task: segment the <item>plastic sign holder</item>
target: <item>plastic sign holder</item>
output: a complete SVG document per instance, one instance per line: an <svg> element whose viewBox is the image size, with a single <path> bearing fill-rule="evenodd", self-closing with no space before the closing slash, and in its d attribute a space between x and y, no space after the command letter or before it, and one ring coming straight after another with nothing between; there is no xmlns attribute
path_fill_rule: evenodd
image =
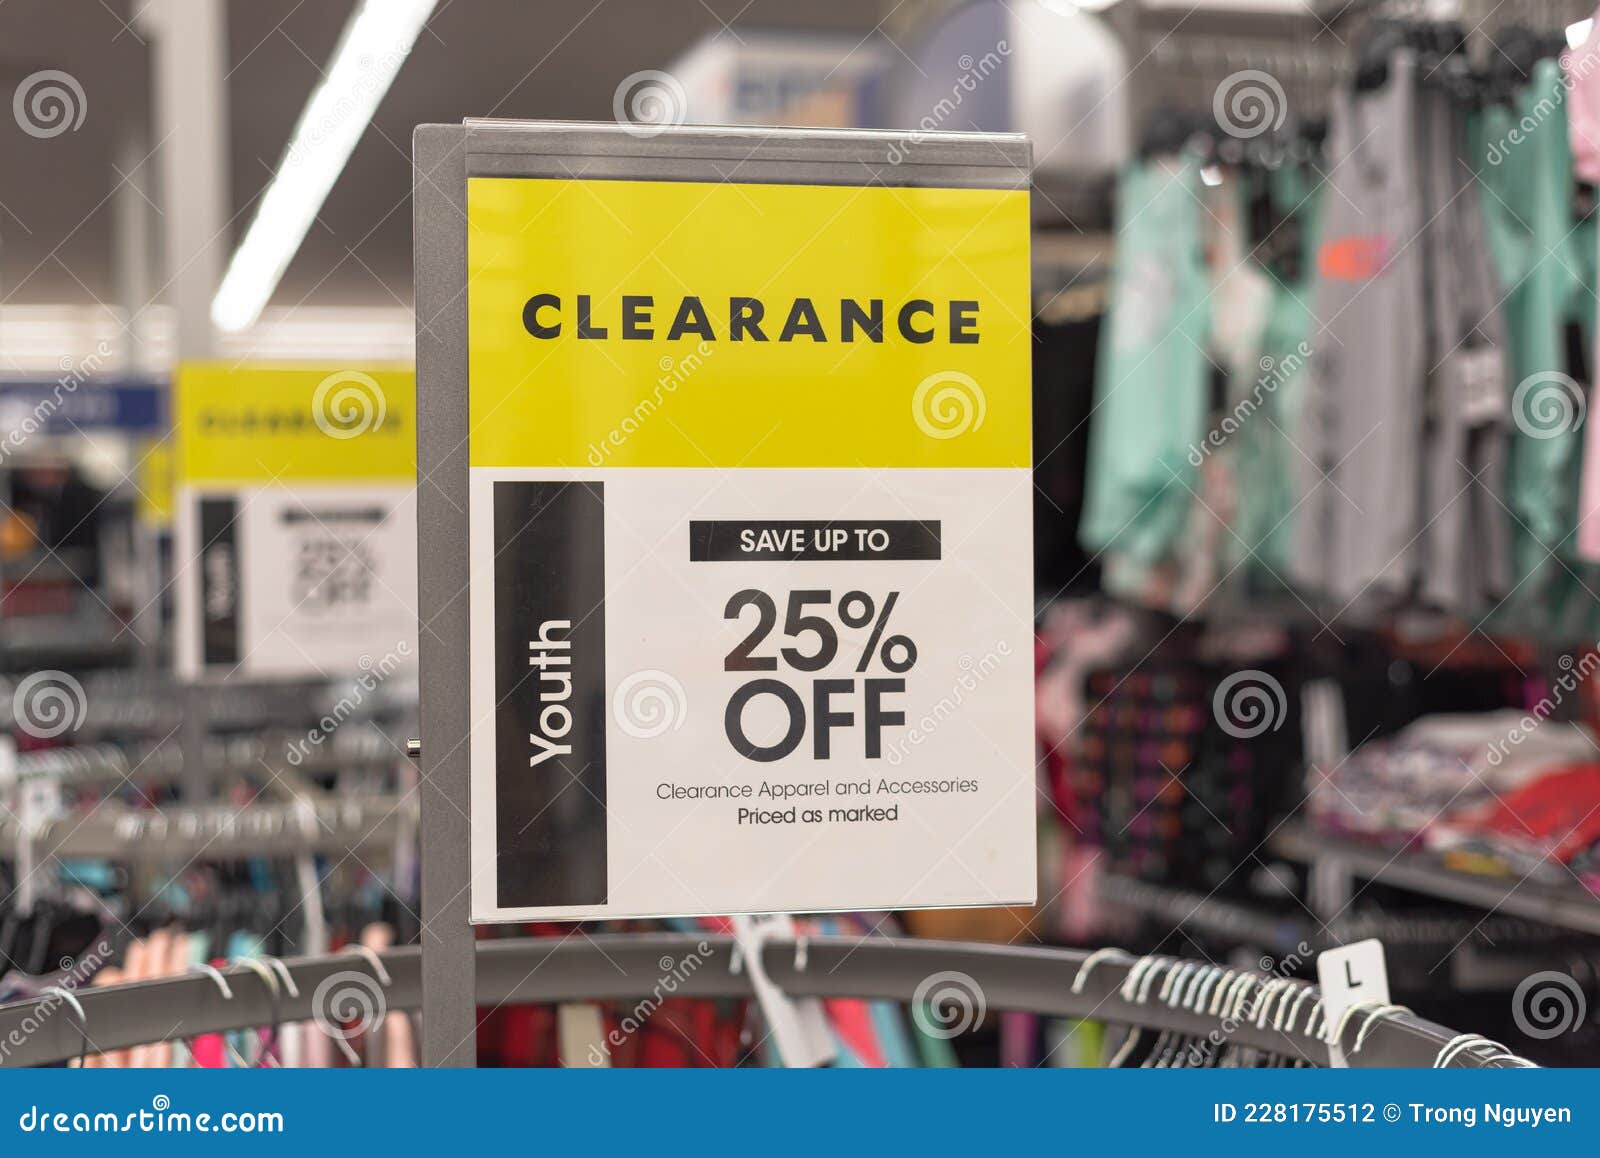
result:
<svg viewBox="0 0 1600 1158"><path fill-rule="evenodd" d="M413 140L417 338L425 1063L473 1064L472 923L1031 903L1035 893L1032 708L1030 148L1021 136L494 122L419 127Z"/></svg>

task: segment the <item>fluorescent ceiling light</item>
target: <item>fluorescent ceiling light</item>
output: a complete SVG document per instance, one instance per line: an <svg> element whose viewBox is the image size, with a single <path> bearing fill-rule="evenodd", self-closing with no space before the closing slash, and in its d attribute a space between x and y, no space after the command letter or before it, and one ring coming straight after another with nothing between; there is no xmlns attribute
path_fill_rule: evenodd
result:
<svg viewBox="0 0 1600 1158"><path fill-rule="evenodd" d="M254 324L276 287L435 6L435 0L360 0L344 31L323 80L313 92L296 125L288 147L258 205L257 213L231 260L210 308L213 322L224 331L239 331Z"/></svg>
<svg viewBox="0 0 1600 1158"><path fill-rule="evenodd" d="M1581 47L1587 42L1594 23L1593 18L1587 18L1568 26L1566 30L1566 38L1570 48L1574 50Z"/></svg>

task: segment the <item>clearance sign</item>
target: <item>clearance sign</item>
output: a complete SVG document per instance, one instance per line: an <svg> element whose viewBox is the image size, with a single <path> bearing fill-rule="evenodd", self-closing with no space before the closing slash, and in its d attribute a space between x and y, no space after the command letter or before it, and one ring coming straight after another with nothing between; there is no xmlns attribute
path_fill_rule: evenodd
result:
<svg viewBox="0 0 1600 1158"><path fill-rule="evenodd" d="M415 382L412 370L232 365L186 364L175 379L174 542L178 671L186 677L318 678L368 670L383 657L413 654L416 636Z"/></svg>
<svg viewBox="0 0 1600 1158"><path fill-rule="evenodd" d="M1024 903L1034 899L1028 193L1008 189L470 177L466 183L470 481L473 918L480 921Z"/></svg>

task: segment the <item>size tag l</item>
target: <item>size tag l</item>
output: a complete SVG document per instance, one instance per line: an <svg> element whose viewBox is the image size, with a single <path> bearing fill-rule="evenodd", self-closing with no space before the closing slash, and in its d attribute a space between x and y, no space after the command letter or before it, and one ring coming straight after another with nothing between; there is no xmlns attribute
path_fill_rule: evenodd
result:
<svg viewBox="0 0 1600 1158"><path fill-rule="evenodd" d="M1330 1037L1351 1005L1369 1002L1388 1003L1390 998L1383 945L1378 939L1369 939L1321 952L1318 957L1319 983ZM1335 1039L1330 1041L1330 1065L1335 1068L1347 1068L1348 1063L1340 1043Z"/></svg>

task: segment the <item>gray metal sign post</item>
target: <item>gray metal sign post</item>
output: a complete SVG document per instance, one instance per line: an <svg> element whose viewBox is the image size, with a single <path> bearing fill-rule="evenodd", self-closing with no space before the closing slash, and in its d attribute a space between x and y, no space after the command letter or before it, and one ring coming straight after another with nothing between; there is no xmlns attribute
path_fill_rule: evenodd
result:
<svg viewBox="0 0 1600 1158"><path fill-rule="evenodd" d="M420 125L414 135L414 213L418 474L422 841L422 1035L425 1066L472 1066L476 1059L474 937L469 922L470 864L470 786L468 472L467 181L471 177L722 182L726 183L1027 189L1031 149L1018 135L703 128L697 127L474 121L462 125Z"/></svg>

